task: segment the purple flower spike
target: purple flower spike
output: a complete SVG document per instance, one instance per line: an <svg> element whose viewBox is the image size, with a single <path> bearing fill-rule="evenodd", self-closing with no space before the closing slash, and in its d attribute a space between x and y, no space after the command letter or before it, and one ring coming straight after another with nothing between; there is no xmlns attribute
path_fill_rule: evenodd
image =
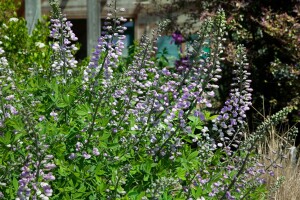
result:
<svg viewBox="0 0 300 200"><path fill-rule="evenodd" d="M227 191L226 194L226 198L229 200L235 200L236 198L232 196L231 195L229 191Z"/></svg>
<svg viewBox="0 0 300 200"><path fill-rule="evenodd" d="M191 66L190 61L188 57L184 57L180 58L181 59L175 61L176 70L179 72L185 71L190 68L191 68Z"/></svg>
<svg viewBox="0 0 300 200"><path fill-rule="evenodd" d="M172 35L173 41L174 41L176 45L180 45L181 44L184 42L184 38L180 31L175 31Z"/></svg>

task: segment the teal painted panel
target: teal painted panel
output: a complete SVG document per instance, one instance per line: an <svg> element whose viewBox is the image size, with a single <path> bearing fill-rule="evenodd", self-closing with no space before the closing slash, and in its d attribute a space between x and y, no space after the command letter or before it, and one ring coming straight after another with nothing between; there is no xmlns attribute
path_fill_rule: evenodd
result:
<svg viewBox="0 0 300 200"><path fill-rule="evenodd" d="M158 54L160 54L160 55L164 52L166 52L165 56L168 60L170 64L170 66L174 66L175 60L179 59L179 51L178 46L171 40L173 40L171 36L163 36L159 38L157 42Z"/></svg>

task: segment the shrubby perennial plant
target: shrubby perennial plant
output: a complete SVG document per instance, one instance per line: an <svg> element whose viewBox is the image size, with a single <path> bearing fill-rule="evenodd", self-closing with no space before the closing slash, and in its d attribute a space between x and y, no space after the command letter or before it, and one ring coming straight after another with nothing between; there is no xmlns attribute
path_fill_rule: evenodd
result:
<svg viewBox="0 0 300 200"><path fill-rule="evenodd" d="M203 21L195 40L174 67L158 65L155 55L157 51L156 43L169 21L161 22L156 30L149 36L143 36L139 44L135 46L131 62L124 62L122 56L126 28L121 25L127 20L119 16L125 10L113 8L107 15L102 36L100 36L88 63L78 63L73 56L77 49L74 43L77 39L72 30L72 23L61 13L57 0L50 0L52 15L50 22L50 42L31 40L38 49L49 49L42 64L33 64L30 69L16 69L6 56L11 52L6 52L4 47L0 46L0 107L0 198L6 199L155 199L257 199L266 192L261 176L267 172L272 174L271 167L277 165L277 160L272 161L270 165L258 163L258 157L255 153L258 141L263 140L268 127L273 126L282 121L292 108L288 107L268 119L251 134L247 127L247 111L251 106L251 92L249 66L242 44L236 48L232 87L227 101L218 113L214 107L214 100L217 95L221 77L226 31L224 12L220 10L216 15ZM184 39L179 32L174 32L173 38L176 45L180 46ZM37 51L35 59L39 59L45 51ZM14 19L8 25L19 22Z"/></svg>

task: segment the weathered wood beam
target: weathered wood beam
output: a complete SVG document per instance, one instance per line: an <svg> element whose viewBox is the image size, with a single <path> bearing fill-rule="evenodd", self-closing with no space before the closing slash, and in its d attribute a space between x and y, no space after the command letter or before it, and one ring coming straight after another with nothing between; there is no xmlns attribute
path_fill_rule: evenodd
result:
<svg viewBox="0 0 300 200"><path fill-rule="evenodd" d="M87 0L87 54L89 57L92 53L92 51L95 46L99 36L100 36L101 20L101 7L100 0Z"/></svg>
<svg viewBox="0 0 300 200"><path fill-rule="evenodd" d="M41 18L41 0L25 0L25 18L27 22L28 33L31 34L34 28L34 27L38 20L39 19Z"/></svg>

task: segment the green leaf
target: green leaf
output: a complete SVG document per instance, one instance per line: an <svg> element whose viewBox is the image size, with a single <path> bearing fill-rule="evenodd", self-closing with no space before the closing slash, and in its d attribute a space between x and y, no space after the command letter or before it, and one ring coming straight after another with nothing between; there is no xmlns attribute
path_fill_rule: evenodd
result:
<svg viewBox="0 0 300 200"><path fill-rule="evenodd" d="M118 194L119 193L123 193L124 191L124 190L120 185L117 189Z"/></svg>
<svg viewBox="0 0 300 200"><path fill-rule="evenodd" d="M101 136L100 136L99 140L101 141L106 140L111 136L111 134L105 133Z"/></svg>
<svg viewBox="0 0 300 200"><path fill-rule="evenodd" d="M64 103L58 103L55 105L59 108L64 108L68 106L68 104Z"/></svg>
<svg viewBox="0 0 300 200"><path fill-rule="evenodd" d="M101 175L105 174L105 171L103 170L99 170L95 171L96 176L97 175Z"/></svg>
<svg viewBox="0 0 300 200"><path fill-rule="evenodd" d="M202 130L203 128L203 126L196 126L195 128L199 130Z"/></svg>
<svg viewBox="0 0 300 200"><path fill-rule="evenodd" d="M88 114L86 111L81 110L77 110L76 113L76 114L80 116L84 116Z"/></svg>
<svg viewBox="0 0 300 200"><path fill-rule="evenodd" d="M146 181L148 181L149 177L149 174L148 174L144 175L144 176L143 180Z"/></svg>
<svg viewBox="0 0 300 200"><path fill-rule="evenodd" d="M192 152L188 157L187 160L191 161L191 160L195 159L198 155L198 151L196 151Z"/></svg>
<svg viewBox="0 0 300 200"><path fill-rule="evenodd" d="M66 187L65 186L64 191L76 191L76 189L72 187Z"/></svg>
<svg viewBox="0 0 300 200"><path fill-rule="evenodd" d="M70 95L64 95L62 96L64 101L67 105L69 105L71 101L70 100Z"/></svg>
<svg viewBox="0 0 300 200"><path fill-rule="evenodd" d="M70 186L74 187L74 184L72 179L68 179L70 180L68 182Z"/></svg>
<svg viewBox="0 0 300 200"><path fill-rule="evenodd" d="M211 116L210 116L208 120L213 120L217 118L219 116L217 115L213 115Z"/></svg>
<svg viewBox="0 0 300 200"><path fill-rule="evenodd" d="M211 115L211 113L207 111L204 111L204 115L206 120L210 121L213 120L219 116L217 115Z"/></svg>
<svg viewBox="0 0 300 200"><path fill-rule="evenodd" d="M94 172L95 174L100 176L101 175L105 174L105 171L101 169L102 167L102 165L100 164L98 164Z"/></svg>
<svg viewBox="0 0 300 200"><path fill-rule="evenodd" d="M15 190L16 191L17 191L19 186L18 185L18 181L14 176L13 181L13 186Z"/></svg>
<svg viewBox="0 0 300 200"><path fill-rule="evenodd" d="M83 198L78 198L83 196L83 193L76 193L72 195L72 198L73 200L78 199L78 200Z"/></svg>
<svg viewBox="0 0 300 200"><path fill-rule="evenodd" d="M77 192L81 192L82 193L86 191L86 188L83 183L82 183L80 187Z"/></svg>
<svg viewBox="0 0 300 200"><path fill-rule="evenodd" d="M61 166L58 170L58 173L62 176L67 176L66 170L62 167Z"/></svg>
<svg viewBox="0 0 300 200"><path fill-rule="evenodd" d="M76 114L80 116L85 116L91 113L91 111L90 107L86 104L84 105L82 105L78 106L77 111L76 109Z"/></svg>
<svg viewBox="0 0 300 200"><path fill-rule="evenodd" d="M0 137L0 142L4 144L5 145L7 145L11 143L11 133L10 132L6 132L4 136L5 137Z"/></svg>
<svg viewBox="0 0 300 200"><path fill-rule="evenodd" d="M22 131L24 126L24 125L21 121L16 119L17 120L9 120L7 124L10 126L12 126L15 130Z"/></svg>
<svg viewBox="0 0 300 200"><path fill-rule="evenodd" d="M146 195L145 192L141 192L136 199L139 200L140 200Z"/></svg>
<svg viewBox="0 0 300 200"><path fill-rule="evenodd" d="M115 190L115 186L111 185L109 186L109 190Z"/></svg>
<svg viewBox="0 0 300 200"><path fill-rule="evenodd" d="M108 148L107 144L105 142L101 142L99 145L99 147L104 149Z"/></svg>
<svg viewBox="0 0 300 200"><path fill-rule="evenodd" d="M112 143L107 146L111 149L115 149L121 144L117 143ZM101 144L101 143L100 142L100 144Z"/></svg>
<svg viewBox="0 0 300 200"><path fill-rule="evenodd" d="M15 134L14 141L14 142L18 141L23 135L24 134L20 134L20 133L16 135Z"/></svg>
<svg viewBox="0 0 300 200"><path fill-rule="evenodd" d="M89 200L96 200L98 198L94 196L89 196Z"/></svg>
<svg viewBox="0 0 300 200"><path fill-rule="evenodd" d="M198 187L196 193L195 192L195 197L199 197L202 196L203 190L202 192L202 187Z"/></svg>
<svg viewBox="0 0 300 200"><path fill-rule="evenodd" d="M134 198L135 199L139 194L139 192L132 190L130 191L129 191L127 195L131 198L130 199Z"/></svg>
<svg viewBox="0 0 300 200"><path fill-rule="evenodd" d="M186 176L186 171L182 168L178 168L176 169L177 175L181 180L186 180L185 174Z"/></svg>
<svg viewBox="0 0 300 200"><path fill-rule="evenodd" d="M190 121L198 123L199 120L200 122L200 118L198 117L196 117L192 115L190 116L188 116L188 118Z"/></svg>

